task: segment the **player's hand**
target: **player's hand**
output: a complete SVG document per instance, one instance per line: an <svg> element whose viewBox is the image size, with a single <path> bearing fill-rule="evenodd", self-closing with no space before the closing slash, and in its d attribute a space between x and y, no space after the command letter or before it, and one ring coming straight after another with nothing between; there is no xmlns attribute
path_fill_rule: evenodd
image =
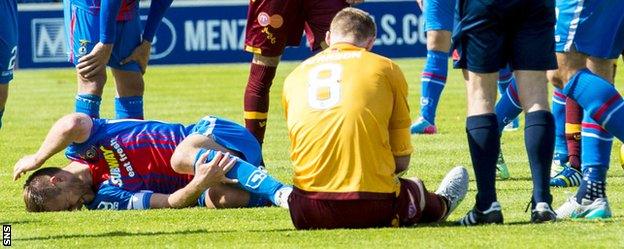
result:
<svg viewBox="0 0 624 249"><path fill-rule="evenodd" d="M95 76L105 69L108 62L112 53L113 45L111 44L105 44L98 42L90 53L80 58L77 66L76 67L79 73L85 78L89 79Z"/></svg>
<svg viewBox="0 0 624 249"><path fill-rule="evenodd" d="M13 172L13 179L14 181L19 179L22 175L29 171L31 171L39 168L43 163L35 156L37 155L27 155L22 158L15 164Z"/></svg>
<svg viewBox="0 0 624 249"><path fill-rule="evenodd" d="M423 3L424 0L416 0L417 3L421 10L424 10Z"/></svg>
<svg viewBox="0 0 624 249"><path fill-rule="evenodd" d="M228 179L225 175L235 164L238 158L230 156L228 153L217 152L212 160L206 163L201 163L206 160L208 156L210 151L208 151L201 155L198 162L195 166L196 170L194 180L196 180L200 188L206 189L215 185L219 183L226 183L230 184L239 182L235 179Z"/></svg>
<svg viewBox="0 0 624 249"><path fill-rule="evenodd" d="M121 65L124 65L132 61L134 61L138 63L140 67L140 68L143 75L146 71L146 70L148 63L151 50L151 43L148 41L144 40L140 45L135 48L131 55L120 62Z"/></svg>
<svg viewBox="0 0 624 249"><path fill-rule="evenodd" d="M360 3L364 2L364 0L346 0L347 3L351 5L359 4Z"/></svg>

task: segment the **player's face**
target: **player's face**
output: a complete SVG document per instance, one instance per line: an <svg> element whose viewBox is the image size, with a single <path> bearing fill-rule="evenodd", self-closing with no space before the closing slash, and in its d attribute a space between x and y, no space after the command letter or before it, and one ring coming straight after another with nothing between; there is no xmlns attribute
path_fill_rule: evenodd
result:
<svg viewBox="0 0 624 249"><path fill-rule="evenodd" d="M56 184L57 187L61 189L61 193L46 204L46 210L51 211L69 211L80 210L84 204L88 202L93 199L94 194L90 187L91 186L86 185L83 181L72 175L70 175L66 181L62 182Z"/></svg>

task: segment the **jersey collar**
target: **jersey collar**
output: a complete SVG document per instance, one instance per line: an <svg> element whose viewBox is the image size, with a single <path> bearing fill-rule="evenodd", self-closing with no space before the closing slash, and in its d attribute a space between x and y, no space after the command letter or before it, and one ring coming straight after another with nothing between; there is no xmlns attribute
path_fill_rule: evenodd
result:
<svg viewBox="0 0 624 249"><path fill-rule="evenodd" d="M353 44L344 42L342 42L334 44L328 48L328 51L336 51L353 50L365 50L365 48L359 47Z"/></svg>

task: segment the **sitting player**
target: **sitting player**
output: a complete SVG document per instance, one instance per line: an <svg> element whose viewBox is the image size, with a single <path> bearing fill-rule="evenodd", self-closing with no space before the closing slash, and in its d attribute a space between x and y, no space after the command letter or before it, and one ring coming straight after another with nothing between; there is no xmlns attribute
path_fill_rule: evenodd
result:
<svg viewBox="0 0 624 249"><path fill-rule="evenodd" d="M46 160L67 147L66 156L72 161L64 168L43 168L31 175L24 186L24 199L28 211L55 211L80 209L84 204L88 209L124 209L179 208L197 205L213 208L227 208L264 206L270 203L287 208L286 200L292 188L279 182L257 167L262 160L260 146L253 136L243 127L229 121L210 116L204 118L195 125L185 126L178 124L155 121L94 119L79 113L64 116L53 126L37 153L22 158L14 167L14 180L18 179L25 172L39 168ZM238 182L238 187L232 184L220 184Z"/></svg>
<svg viewBox="0 0 624 249"><path fill-rule="evenodd" d="M407 83L399 67L389 59L366 51L372 48L376 34L375 22L367 12L352 8L345 8L336 15L331 24L326 40L330 47L317 55L305 61L288 76L284 85L283 100L291 143L291 156L294 166L294 179L295 187L289 199L290 212L295 228L302 229L359 228L393 226L408 226L417 223L436 222L444 220L462 200L468 189L468 175L466 169L458 166L449 173L435 194L427 191L422 181L416 178L407 179L397 177L407 171L412 150L410 142L410 121L407 99Z"/></svg>

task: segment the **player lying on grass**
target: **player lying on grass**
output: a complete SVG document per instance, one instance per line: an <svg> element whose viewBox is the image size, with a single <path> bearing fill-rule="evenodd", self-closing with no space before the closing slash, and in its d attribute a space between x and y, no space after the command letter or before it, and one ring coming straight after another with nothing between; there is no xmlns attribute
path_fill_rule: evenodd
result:
<svg viewBox="0 0 624 249"><path fill-rule="evenodd" d="M372 48L376 34L375 22L367 12L352 8L345 8L336 15L332 22L326 40L330 47L317 55L305 61L288 76L284 85L283 100L291 145L290 151L294 167L294 180L295 188L289 200L291 218L296 229L364 228L369 227L404 226L445 220L464 197L468 187L468 175L466 169L458 166L448 174L435 194L428 192L421 180L399 178L398 175L408 170L411 152L409 108L407 102L407 83L399 67L389 59L366 51Z"/></svg>
<svg viewBox="0 0 624 249"><path fill-rule="evenodd" d="M39 150L34 154L23 157L15 166L13 176L16 181L25 172L39 168L51 157L67 147L66 156L71 162L63 168L43 168L31 175L25 183L23 192L27 210L36 212L49 211L76 210L84 205L89 209L124 209L179 208L199 205L211 208L225 208L265 206L270 203L287 208L286 200L292 188L277 181L258 166L262 159L260 146L254 137L242 126L226 120L210 116L203 118L196 125L185 126L181 124L155 121L93 119L84 114L70 114L60 119L51 129Z"/></svg>

